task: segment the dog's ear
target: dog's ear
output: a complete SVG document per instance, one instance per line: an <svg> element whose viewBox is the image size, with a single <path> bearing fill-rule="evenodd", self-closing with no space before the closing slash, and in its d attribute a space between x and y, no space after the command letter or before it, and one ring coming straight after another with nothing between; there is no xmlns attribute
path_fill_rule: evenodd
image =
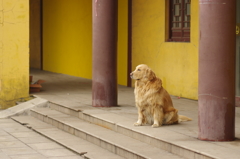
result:
<svg viewBox="0 0 240 159"><path fill-rule="evenodd" d="M156 76L154 72L149 68L146 70L146 76L145 76L149 81L155 78L156 78Z"/></svg>

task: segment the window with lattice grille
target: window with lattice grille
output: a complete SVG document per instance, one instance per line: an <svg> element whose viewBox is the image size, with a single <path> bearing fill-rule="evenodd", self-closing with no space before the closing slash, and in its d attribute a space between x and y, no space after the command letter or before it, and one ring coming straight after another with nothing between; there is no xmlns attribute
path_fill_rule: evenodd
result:
<svg viewBox="0 0 240 159"><path fill-rule="evenodd" d="M168 41L175 41L190 42L190 33L191 15L191 0L170 0L169 5L170 9L169 7L169 37Z"/></svg>

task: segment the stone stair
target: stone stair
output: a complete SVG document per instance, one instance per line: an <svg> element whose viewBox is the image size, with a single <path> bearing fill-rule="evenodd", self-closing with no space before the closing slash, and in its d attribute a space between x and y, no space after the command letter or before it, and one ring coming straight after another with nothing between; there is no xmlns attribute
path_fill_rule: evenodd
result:
<svg viewBox="0 0 240 159"><path fill-rule="evenodd" d="M172 129L167 129L163 127L157 128L153 128L150 126L144 126L136 127L132 124L137 120L125 115L121 115L107 109L90 107L90 105L80 104L77 106L69 106L50 102L46 108L39 108L37 107L30 110L30 116L19 116L11 117L15 120L26 125L41 134L48 137L87 158L95 158L99 159L104 158L114 159L115 158L139 159L146 158L176 159L180 158L191 159L224 159L231 158L236 159L240 156L240 152L235 150L234 146L227 148L220 143L201 141L194 137L187 134L182 134L174 131L174 127L185 129L184 124L175 125L170 127Z"/></svg>
<svg viewBox="0 0 240 159"><path fill-rule="evenodd" d="M44 136L67 148L83 157L87 159L121 159L123 158L106 150L100 147L96 146L96 145L78 137L71 134L53 126L49 124L43 122L31 116L14 116L16 117L12 117L12 119L22 124Z"/></svg>
<svg viewBox="0 0 240 159"><path fill-rule="evenodd" d="M79 118L83 120L103 127L132 138L140 141L147 144L176 155L188 159L213 159L217 158L215 154L206 153L203 151L199 151L199 146L194 145L202 145L203 142L198 140L199 139L194 139L183 134L183 135L176 132L160 128L158 129L151 128L150 126L145 126L137 127L133 126L134 121L136 123L137 115L136 113L136 119L134 120L130 118L120 115L92 107L88 105L82 104L80 106L70 107L66 105L59 104L50 102L49 106L50 108L68 115L71 115ZM189 143L184 142L186 141L190 141L195 144L189 147ZM176 143L176 139L181 142Z"/></svg>
<svg viewBox="0 0 240 159"><path fill-rule="evenodd" d="M87 158L108 159L106 158L113 159L123 158L132 159L143 159L147 158L152 159L179 159L184 157L174 154L167 150L168 144L161 143L157 140L152 139L144 134L139 132L135 132L129 129L130 125L132 126L133 120L119 115L95 108L84 105L77 107L69 107L52 103L50 103L49 107L41 108L34 108L30 110L30 116L16 116L11 118L14 120L53 140L58 143ZM120 121L124 123L116 124ZM128 123L129 127L125 127Z"/></svg>

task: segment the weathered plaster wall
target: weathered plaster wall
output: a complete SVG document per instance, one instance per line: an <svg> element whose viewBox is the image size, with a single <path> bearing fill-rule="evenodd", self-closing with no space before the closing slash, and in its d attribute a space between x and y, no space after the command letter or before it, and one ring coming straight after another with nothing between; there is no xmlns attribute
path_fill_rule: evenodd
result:
<svg viewBox="0 0 240 159"><path fill-rule="evenodd" d="M63 0L43 0L43 69L49 71L66 74L91 79L92 77L92 0L73 0L69 1ZM128 23L127 16L127 9L128 0L119 0L118 21L118 83L122 85L127 85L127 27Z"/></svg>
<svg viewBox="0 0 240 159"><path fill-rule="evenodd" d="M155 72L163 81L163 85L167 90L170 94L182 97L193 99L197 99L198 85L198 34L199 30L198 25L198 1L191 1L191 42L184 43L182 42L166 42L166 36L167 32L165 27L166 23L165 5L165 0L133 0L133 21L132 52L133 66L132 64L133 70L139 64L144 63L150 66Z"/></svg>
<svg viewBox="0 0 240 159"><path fill-rule="evenodd" d="M0 109L4 109L11 106L15 105L15 101L20 98L28 96L29 90L29 0L0 0Z"/></svg>

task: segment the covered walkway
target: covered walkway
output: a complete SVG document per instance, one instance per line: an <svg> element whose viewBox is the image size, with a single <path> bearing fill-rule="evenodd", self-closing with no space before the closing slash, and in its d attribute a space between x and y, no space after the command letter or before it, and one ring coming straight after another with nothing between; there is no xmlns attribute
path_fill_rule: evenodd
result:
<svg viewBox="0 0 240 159"><path fill-rule="evenodd" d="M151 131L162 132L168 132L166 135L162 136L162 139L173 144L189 149L201 154L207 154L207 156L215 158L239 158L240 154L239 150L240 146L240 125L239 127L240 119L240 108L236 108L236 124L235 132L236 140L231 142L218 142L202 141L198 140L198 103L197 101L180 98L172 96L173 102L175 107L179 110L179 114L187 116L193 119L193 121L180 123L180 124L168 126L163 126L159 128L154 129L149 126L143 126L147 129L151 129ZM33 75L33 80L37 80L39 79L46 80L46 82L42 84L41 92L33 93L33 94L50 101L59 104L65 105L69 107L76 107L79 105L85 105L91 107L92 103L91 85L92 81L87 79L60 74L37 70L31 70L31 75ZM122 86L118 86L118 107L100 108L108 111L114 113L127 117L133 122L137 120L137 110L135 106L133 88ZM133 123L129 123L128 125L133 125Z"/></svg>

